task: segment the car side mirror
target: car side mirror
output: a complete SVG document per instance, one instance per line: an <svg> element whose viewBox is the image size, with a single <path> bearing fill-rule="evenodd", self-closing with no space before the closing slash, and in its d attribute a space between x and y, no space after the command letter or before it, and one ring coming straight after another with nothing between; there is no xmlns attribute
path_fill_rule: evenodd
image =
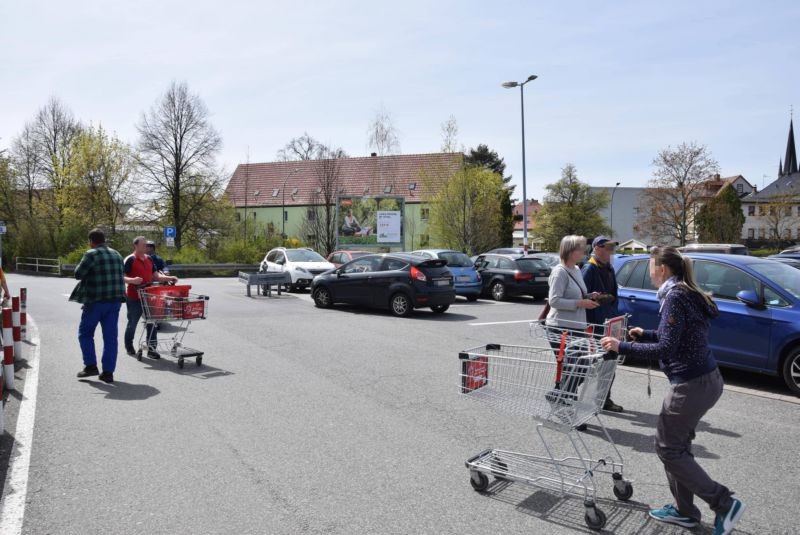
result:
<svg viewBox="0 0 800 535"><path fill-rule="evenodd" d="M280 265L284 265L285 264L285 260L284 259L280 259L276 261L276 264Z"/></svg>
<svg viewBox="0 0 800 535"><path fill-rule="evenodd" d="M751 290L745 290L737 293L736 298L748 306L760 310L762 310L766 308L756 292Z"/></svg>

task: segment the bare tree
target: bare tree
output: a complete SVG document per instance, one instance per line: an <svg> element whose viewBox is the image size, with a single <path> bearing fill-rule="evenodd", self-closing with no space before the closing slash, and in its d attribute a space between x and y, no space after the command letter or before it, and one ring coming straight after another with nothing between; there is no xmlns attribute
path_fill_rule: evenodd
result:
<svg viewBox="0 0 800 535"><path fill-rule="evenodd" d="M441 150L442 152L451 153L459 152L457 136L458 136L458 125L455 116L451 115L441 126L442 143Z"/></svg>
<svg viewBox="0 0 800 535"><path fill-rule="evenodd" d="M347 157L342 149L332 149L326 146L320 146L318 152L319 157L314 163L315 182L312 192L312 203L303 219L302 230L305 236L320 254L327 255L335 249L337 237L336 200L340 192L342 182L341 171L341 158Z"/></svg>
<svg viewBox="0 0 800 535"><path fill-rule="evenodd" d="M210 123L208 110L198 95L190 93L187 83L173 82L147 113L143 113L137 128L140 137L138 145L140 169L151 192L163 200L166 220L173 223L176 228L175 245L180 249L184 232L202 230L203 222L202 208L220 192L222 184L221 173L216 167L216 157L222 146L221 137Z"/></svg>
<svg viewBox="0 0 800 535"><path fill-rule="evenodd" d="M41 180L40 156L38 150L34 123L27 122L24 126L22 132L12 140L11 156L15 174L17 187L25 193L26 204L25 208L29 218L34 216L34 198L38 196Z"/></svg>
<svg viewBox="0 0 800 535"><path fill-rule="evenodd" d="M400 148L398 132L388 111L382 105L375 115L368 128L368 147L375 152L379 156L384 156L399 153Z"/></svg>
<svg viewBox="0 0 800 535"><path fill-rule="evenodd" d="M766 238L773 242L775 248L780 247L782 242L790 242L793 229L800 225L800 217L797 216L795 211L800 195L796 194L790 189L784 188L786 191L779 191L769 196L764 203L758 205L758 212L760 221L766 225L767 234Z"/></svg>
<svg viewBox="0 0 800 535"><path fill-rule="evenodd" d="M323 144L312 137L305 131L302 136L291 139L282 149L278 151L277 156L278 160L283 161L292 161L317 159L319 151L324 148Z"/></svg>
<svg viewBox="0 0 800 535"><path fill-rule="evenodd" d="M692 142L679 144L674 150L670 147L663 149L653 161L655 168L652 178L641 196L639 227L655 241L676 242L683 246L691 237L695 216L698 211L703 198L704 184L710 177L719 172L719 165L706 146Z"/></svg>

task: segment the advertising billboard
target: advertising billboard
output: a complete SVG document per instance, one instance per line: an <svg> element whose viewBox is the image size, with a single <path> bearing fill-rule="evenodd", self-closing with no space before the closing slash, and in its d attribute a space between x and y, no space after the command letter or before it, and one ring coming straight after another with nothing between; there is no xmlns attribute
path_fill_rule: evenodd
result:
<svg viewBox="0 0 800 535"><path fill-rule="evenodd" d="M400 197L363 197L350 196L337 198L337 232L338 248L364 248L403 247L403 233L404 199Z"/></svg>

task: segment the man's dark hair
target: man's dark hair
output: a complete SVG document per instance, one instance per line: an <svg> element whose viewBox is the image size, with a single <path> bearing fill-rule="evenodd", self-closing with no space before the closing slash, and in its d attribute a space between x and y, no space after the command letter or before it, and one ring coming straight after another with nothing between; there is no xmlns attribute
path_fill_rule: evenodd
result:
<svg viewBox="0 0 800 535"><path fill-rule="evenodd" d="M106 239L103 231L98 228L94 228L89 232L88 237L89 241L94 244L104 244Z"/></svg>

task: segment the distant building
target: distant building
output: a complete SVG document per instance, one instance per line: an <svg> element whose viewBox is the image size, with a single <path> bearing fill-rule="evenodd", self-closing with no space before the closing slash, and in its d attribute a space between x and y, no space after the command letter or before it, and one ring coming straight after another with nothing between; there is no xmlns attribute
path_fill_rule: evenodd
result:
<svg viewBox="0 0 800 535"><path fill-rule="evenodd" d="M645 188L635 187L617 187L615 191L613 187L590 187L591 193L607 192L609 199L609 203L604 209L600 210L600 214L612 229L612 237L617 241L622 242L630 240L643 240L647 234L639 230L639 215L641 200L641 195ZM613 203L610 201L613 191Z"/></svg>
<svg viewBox="0 0 800 535"><path fill-rule="evenodd" d="M262 227L267 234L280 235L284 226L287 237L297 237L307 242L311 237L303 235L303 221L313 213L312 207L319 206L320 186L320 160L315 160L238 164L225 192L236 209L237 221L248 220ZM372 156L339 159L339 190L337 196L403 197L405 205L405 219L402 224L406 250L429 245L428 224L429 208L422 206L422 201L429 194L427 182L422 178L426 172L448 176L461 167L464 155L460 153L442 153L397 155L378 157L373 152ZM285 204L285 210L282 221L282 208Z"/></svg>
<svg viewBox="0 0 800 535"><path fill-rule="evenodd" d="M743 240L748 247L760 247L778 244L783 245L800 242L800 177L793 130L793 122L791 119L784 160L780 160L777 179L759 191L755 190L750 194L742 198L742 207L745 217L742 235Z"/></svg>
<svg viewBox="0 0 800 535"><path fill-rule="evenodd" d="M542 206L537 199L529 199L527 210L528 234L528 244L531 249L542 249L545 240L533 234L533 230L535 218ZM512 238L513 247L523 247L524 235L523 231L524 227L523 222L523 203L518 203L513 207L514 227Z"/></svg>

